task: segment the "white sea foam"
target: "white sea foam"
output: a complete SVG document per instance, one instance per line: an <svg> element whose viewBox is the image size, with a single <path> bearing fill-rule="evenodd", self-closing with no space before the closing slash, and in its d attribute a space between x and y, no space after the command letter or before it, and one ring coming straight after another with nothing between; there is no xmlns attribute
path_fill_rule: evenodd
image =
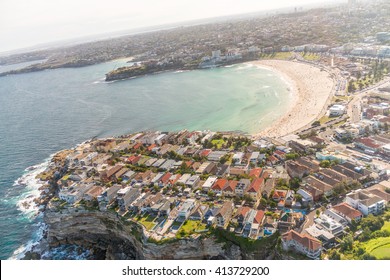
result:
<svg viewBox="0 0 390 280"><path fill-rule="evenodd" d="M22 245L12 253L14 254L8 259L13 260L17 260L22 258L25 256L26 252L31 251L40 244L41 239L42 240L45 233L47 229L47 225L43 222L39 222L37 225L38 229L34 234L33 238L26 244Z"/></svg>
<svg viewBox="0 0 390 280"><path fill-rule="evenodd" d="M35 218L39 211L39 206L33 201L40 196L39 188L44 184L41 180L36 178L36 176L45 170L49 165L49 160L47 160L42 163L37 165L31 166L25 169L26 173L19 178L14 182L13 186L25 186L26 190L18 199L17 205L19 210L23 212L29 219Z"/></svg>

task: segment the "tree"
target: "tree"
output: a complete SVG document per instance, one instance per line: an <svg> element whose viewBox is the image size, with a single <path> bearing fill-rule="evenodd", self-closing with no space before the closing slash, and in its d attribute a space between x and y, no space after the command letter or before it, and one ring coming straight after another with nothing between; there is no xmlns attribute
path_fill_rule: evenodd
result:
<svg viewBox="0 0 390 280"><path fill-rule="evenodd" d="M262 207L266 207L268 203L266 199L265 198L261 198L260 203L260 204Z"/></svg>
<svg viewBox="0 0 390 280"><path fill-rule="evenodd" d="M316 216L319 217L320 215L320 210L318 208L316 211Z"/></svg>
<svg viewBox="0 0 390 280"><path fill-rule="evenodd" d="M249 203L254 202L254 200L251 195L247 194L244 195L244 200Z"/></svg>
<svg viewBox="0 0 390 280"><path fill-rule="evenodd" d="M340 244L340 249L343 253L344 252L352 250L353 246L353 239L352 235L348 235L346 236L345 236L342 240Z"/></svg>
<svg viewBox="0 0 390 280"><path fill-rule="evenodd" d="M330 161L328 160L323 160L322 162L321 160L320 167L325 168L329 168L331 165Z"/></svg>
<svg viewBox="0 0 390 280"><path fill-rule="evenodd" d="M361 227L363 230L367 228L368 229L372 232L378 230L379 230L383 227L384 223L384 221L382 217L378 216L377 217L370 214L366 217L362 219L361 223Z"/></svg>
<svg viewBox="0 0 390 280"><path fill-rule="evenodd" d="M315 121L312 123L312 127L320 126L321 125L320 121Z"/></svg>
<svg viewBox="0 0 390 280"><path fill-rule="evenodd" d="M301 181L298 177L295 177L291 179L289 183L290 184L290 188L294 190L295 190L299 189Z"/></svg>
<svg viewBox="0 0 390 280"><path fill-rule="evenodd" d="M298 158L299 156L299 154L295 153L287 153L286 155L285 153L286 160L294 160Z"/></svg>
<svg viewBox="0 0 390 280"><path fill-rule="evenodd" d="M336 250L331 250L329 253L329 259L332 260L340 260L341 258L341 257L340 253Z"/></svg>

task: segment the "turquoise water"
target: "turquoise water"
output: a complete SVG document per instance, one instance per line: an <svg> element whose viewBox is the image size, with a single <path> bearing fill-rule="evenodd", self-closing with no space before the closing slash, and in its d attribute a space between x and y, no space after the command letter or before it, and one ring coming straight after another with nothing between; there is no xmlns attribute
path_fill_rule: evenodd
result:
<svg viewBox="0 0 390 280"><path fill-rule="evenodd" d="M22 251L25 244L32 239L36 239L39 232L34 208L25 209L19 201L31 201L37 193L36 189L39 184L32 173L36 173L45 168L44 164L26 170L27 167L40 164L56 151L71 147L90 138L124 134L141 130L178 130L183 129L238 130L251 133L259 131L283 114L291 101L291 97L286 84L274 73L249 64L243 64L216 69L166 73L110 83L103 82L104 74L114 68L125 64L125 59L82 68L49 70L41 72L4 77L0 77L0 218L0 259L10 258L16 250Z"/></svg>

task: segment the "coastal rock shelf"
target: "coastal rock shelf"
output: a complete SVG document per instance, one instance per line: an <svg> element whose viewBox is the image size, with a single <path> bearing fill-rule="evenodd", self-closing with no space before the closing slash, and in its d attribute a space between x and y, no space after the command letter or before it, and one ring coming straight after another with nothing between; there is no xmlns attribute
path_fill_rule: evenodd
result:
<svg viewBox="0 0 390 280"><path fill-rule="evenodd" d="M105 259L113 259L117 260L124 259L209 259L241 259L241 251L237 246L233 246L226 250L225 243L217 242L215 238L204 238L180 240L161 245L148 242L142 232L142 227L134 223L130 223L126 224L115 214L107 212L93 211L80 211L73 209L57 212L52 209L45 212L45 221L48 226L47 241L51 247L67 244L73 244L82 246L91 249L96 256Z"/></svg>

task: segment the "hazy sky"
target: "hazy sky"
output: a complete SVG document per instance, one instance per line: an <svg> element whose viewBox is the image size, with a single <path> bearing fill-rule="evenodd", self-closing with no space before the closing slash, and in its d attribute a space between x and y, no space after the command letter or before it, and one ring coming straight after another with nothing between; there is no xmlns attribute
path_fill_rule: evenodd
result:
<svg viewBox="0 0 390 280"><path fill-rule="evenodd" d="M324 3L328 1L320 0L227 0L107 0L103 1L99 0L0 0L0 52L32 46L43 43L121 30L137 28L204 18L252 12L283 7L297 6L314 3Z"/></svg>

